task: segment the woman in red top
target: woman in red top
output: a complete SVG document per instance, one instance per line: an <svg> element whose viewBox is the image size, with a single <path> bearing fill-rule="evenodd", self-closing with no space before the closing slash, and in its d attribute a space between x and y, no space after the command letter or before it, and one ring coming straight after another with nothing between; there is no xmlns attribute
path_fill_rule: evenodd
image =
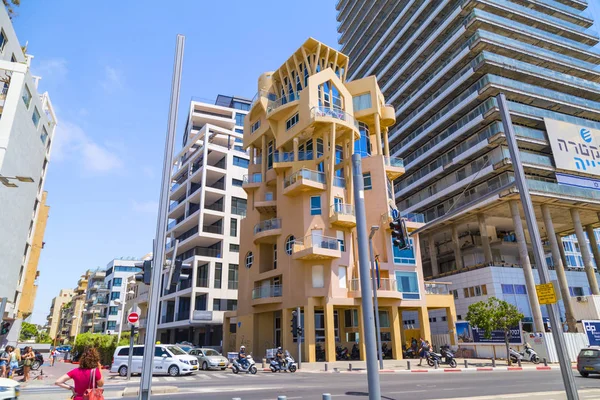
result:
<svg viewBox="0 0 600 400"><path fill-rule="evenodd" d="M91 384L92 380L91 377L93 372L95 375L95 387L102 387L104 383L101 372L101 366L98 352L93 347L85 350L80 360L79 368L74 369L59 378L54 384L58 386L72 391L74 400L83 400L83 395L87 389L92 389ZM73 387L65 383L72 379L75 385Z"/></svg>

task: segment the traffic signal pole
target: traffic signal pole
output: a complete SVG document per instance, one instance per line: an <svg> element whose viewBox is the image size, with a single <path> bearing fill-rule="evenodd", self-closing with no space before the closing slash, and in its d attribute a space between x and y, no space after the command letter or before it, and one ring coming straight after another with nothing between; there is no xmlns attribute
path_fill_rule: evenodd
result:
<svg viewBox="0 0 600 400"><path fill-rule="evenodd" d="M177 118L181 79L185 37L181 35L177 35L170 101L170 108L168 118L168 126L163 164L163 170L155 242L155 246L153 250L152 271L152 277L148 297L148 312L147 323L142 372L139 394L139 400L148 400L151 396L151 391L153 364L158 321L158 313L162 273L165 256L166 237L165 237L169 198L171 169L173 164L173 152L176 133Z"/></svg>
<svg viewBox="0 0 600 400"><path fill-rule="evenodd" d="M297 338L298 360L298 369L302 368L301 367L301 358L302 338L301 317L301 310L299 306L296 310L297 314L297 328L296 326L297 332Z"/></svg>

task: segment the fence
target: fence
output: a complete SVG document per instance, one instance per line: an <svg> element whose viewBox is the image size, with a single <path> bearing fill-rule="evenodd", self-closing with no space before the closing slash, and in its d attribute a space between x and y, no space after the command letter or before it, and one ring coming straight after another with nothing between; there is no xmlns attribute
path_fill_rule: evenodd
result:
<svg viewBox="0 0 600 400"><path fill-rule="evenodd" d="M558 357L554 343L553 333L541 333L539 334L525 334L524 340L531 345L541 358L545 358L550 362L558 362ZM571 362L576 362L578 353L581 349L589 346L588 336L584 333L564 333L564 337L566 344L568 355Z"/></svg>

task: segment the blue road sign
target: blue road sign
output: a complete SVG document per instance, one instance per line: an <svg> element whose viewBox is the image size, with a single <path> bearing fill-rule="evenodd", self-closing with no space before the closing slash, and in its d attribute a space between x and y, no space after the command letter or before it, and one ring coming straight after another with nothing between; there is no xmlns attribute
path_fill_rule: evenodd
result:
<svg viewBox="0 0 600 400"><path fill-rule="evenodd" d="M398 209L395 209L395 208L391 210L391 215L393 219L397 219L399 217L399 213Z"/></svg>

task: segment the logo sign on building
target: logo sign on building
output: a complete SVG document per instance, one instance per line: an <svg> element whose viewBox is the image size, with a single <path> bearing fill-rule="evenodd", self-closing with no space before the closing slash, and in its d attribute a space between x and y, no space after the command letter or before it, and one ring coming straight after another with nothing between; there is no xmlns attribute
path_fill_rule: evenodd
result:
<svg viewBox="0 0 600 400"><path fill-rule="evenodd" d="M585 332L586 332L589 342L590 346L600 346L600 321L582 320L582 324Z"/></svg>
<svg viewBox="0 0 600 400"><path fill-rule="evenodd" d="M561 170L593 175L600 176L600 130L595 129L562 121L544 118L546 128L554 157L556 168Z"/></svg>
<svg viewBox="0 0 600 400"><path fill-rule="evenodd" d="M500 330L493 330L490 338L485 337L485 332L475 327L470 326L469 322L455 322L456 330L459 344L471 344L475 345L488 344L504 344L504 331ZM521 325L517 327L511 328L509 334L509 344L523 344Z"/></svg>

